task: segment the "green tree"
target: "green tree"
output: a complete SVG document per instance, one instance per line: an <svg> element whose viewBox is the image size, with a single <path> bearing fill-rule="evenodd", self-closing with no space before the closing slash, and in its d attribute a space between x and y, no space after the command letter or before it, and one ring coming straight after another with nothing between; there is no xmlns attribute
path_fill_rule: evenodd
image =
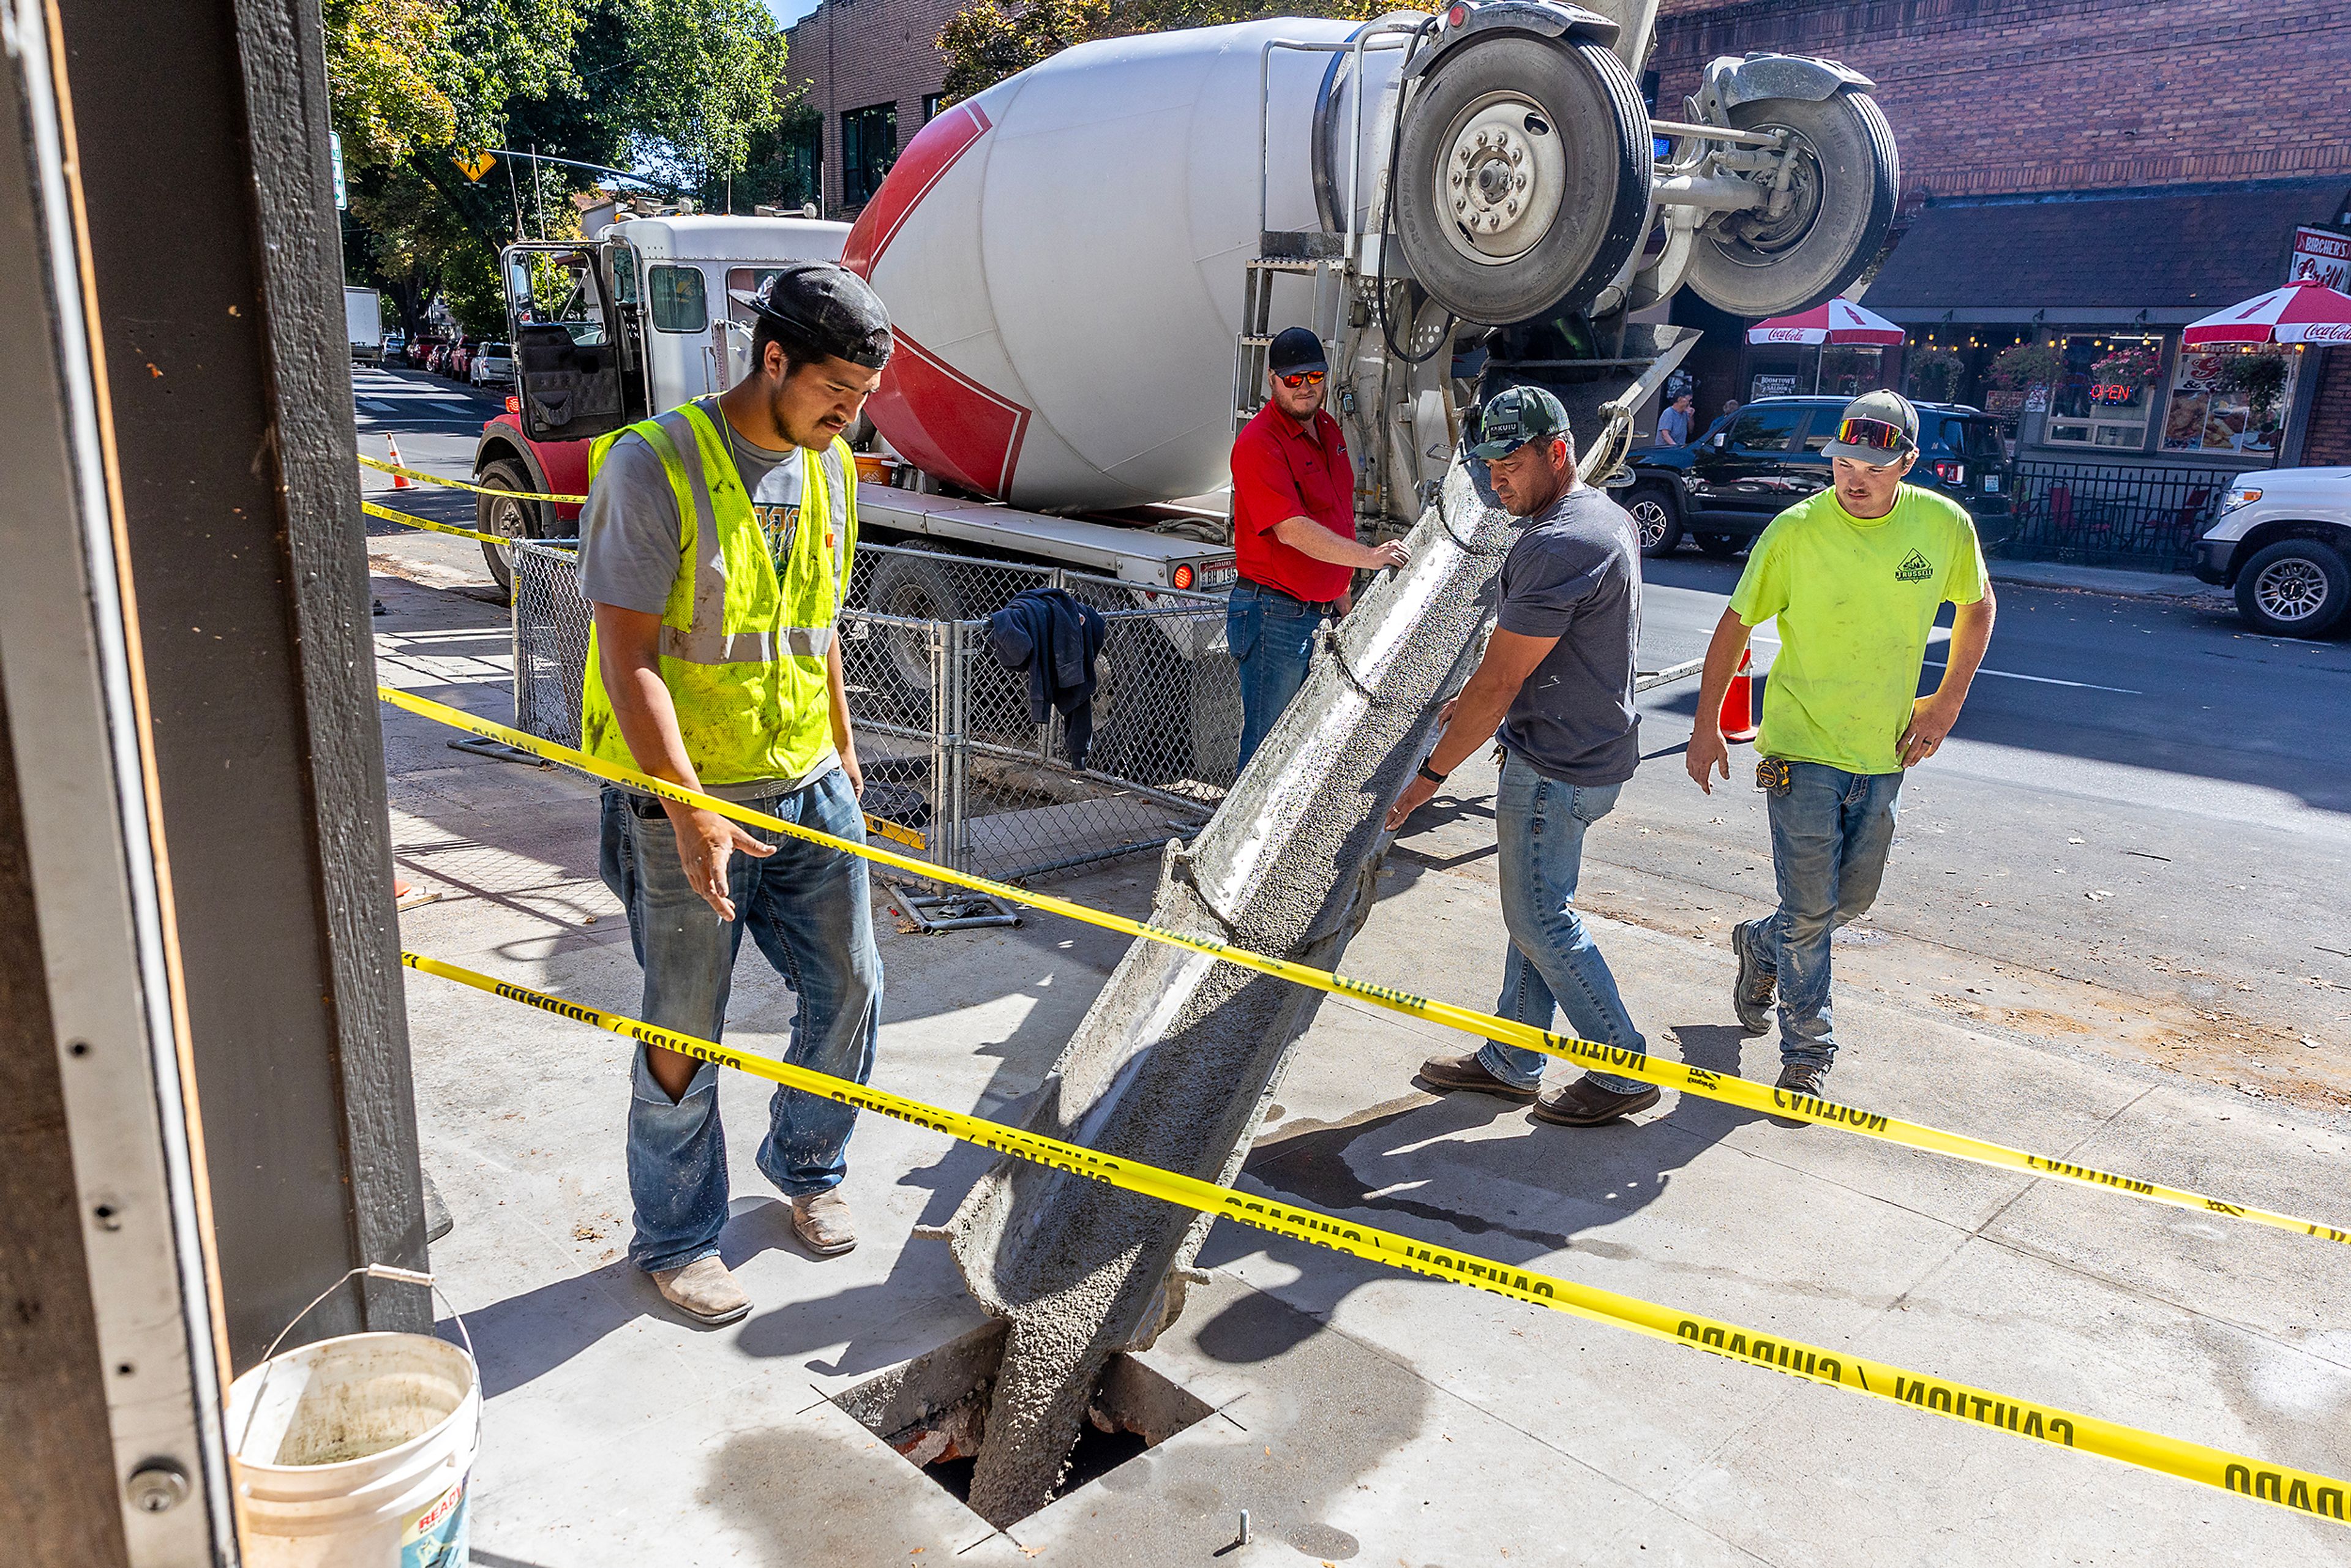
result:
<svg viewBox="0 0 2351 1568"><path fill-rule="evenodd" d="M950 100L960 100L1076 44L1100 39L1290 16L1366 19L1384 14L1387 7L1372 0L1030 0L1028 5L977 0L943 26L936 45L951 60L943 91Z"/></svg>

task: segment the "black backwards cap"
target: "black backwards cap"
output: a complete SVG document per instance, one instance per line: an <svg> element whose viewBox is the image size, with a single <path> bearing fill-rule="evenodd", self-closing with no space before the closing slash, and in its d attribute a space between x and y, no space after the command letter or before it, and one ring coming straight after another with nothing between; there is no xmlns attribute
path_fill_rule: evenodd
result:
<svg viewBox="0 0 2351 1568"><path fill-rule="evenodd" d="M810 348L873 371L885 366L893 349L890 320L883 301L865 280L834 262L810 260L788 263L766 278L755 291L729 290L730 298Z"/></svg>

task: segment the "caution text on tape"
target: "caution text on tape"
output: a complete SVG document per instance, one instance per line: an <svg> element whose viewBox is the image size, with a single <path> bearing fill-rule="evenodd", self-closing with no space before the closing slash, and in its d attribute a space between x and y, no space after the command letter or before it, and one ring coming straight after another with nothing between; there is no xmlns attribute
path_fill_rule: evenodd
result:
<svg viewBox="0 0 2351 1568"><path fill-rule="evenodd" d="M2244 1495L2314 1516L2344 1521L2346 1484L2341 1480L1854 1355L1469 1254L1150 1166L1113 1157L1061 1140L958 1113L749 1051L680 1033L404 950L406 967L639 1041L893 1118L1072 1175L1367 1260L1555 1310L1781 1373Z"/></svg>

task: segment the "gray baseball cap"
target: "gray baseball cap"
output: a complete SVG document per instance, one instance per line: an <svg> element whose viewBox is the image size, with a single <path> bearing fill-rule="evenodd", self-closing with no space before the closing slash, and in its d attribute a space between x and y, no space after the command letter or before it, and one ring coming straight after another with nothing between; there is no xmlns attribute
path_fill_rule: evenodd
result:
<svg viewBox="0 0 2351 1568"><path fill-rule="evenodd" d="M1557 437L1573 440L1567 413L1557 397L1541 387L1515 386L1498 393L1484 405L1479 423L1479 441L1468 450L1470 457L1489 461L1507 457L1531 442Z"/></svg>
<svg viewBox="0 0 2351 1568"><path fill-rule="evenodd" d="M1876 466L1886 466L1917 450L1920 423L1917 411L1907 399L1887 389L1865 393L1849 402L1841 415L1837 437L1821 449L1830 458L1845 458Z"/></svg>

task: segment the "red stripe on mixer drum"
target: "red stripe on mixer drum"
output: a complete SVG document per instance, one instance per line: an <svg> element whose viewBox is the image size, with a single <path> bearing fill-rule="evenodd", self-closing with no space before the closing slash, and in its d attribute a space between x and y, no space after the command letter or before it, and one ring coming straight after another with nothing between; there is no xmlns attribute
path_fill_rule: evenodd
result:
<svg viewBox="0 0 2351 1568"><path fill-rule="evenodd" d="M948 478L982 494L1001 499L1008 494L1031 412L961 374L902 332L893 329L894 349L879 387L868 402L867 412L895 449L925 472Z"/></svg>
<svg viewBox="0 0 2351 1568"><path fill-rule="evenodd" d="M842 266L870 279L872 267L918 204L970 146L992 126L985 111L975 103L961 105L936 117L921 130L893 165L880 190L861 212L843 247Z"/></svg>

